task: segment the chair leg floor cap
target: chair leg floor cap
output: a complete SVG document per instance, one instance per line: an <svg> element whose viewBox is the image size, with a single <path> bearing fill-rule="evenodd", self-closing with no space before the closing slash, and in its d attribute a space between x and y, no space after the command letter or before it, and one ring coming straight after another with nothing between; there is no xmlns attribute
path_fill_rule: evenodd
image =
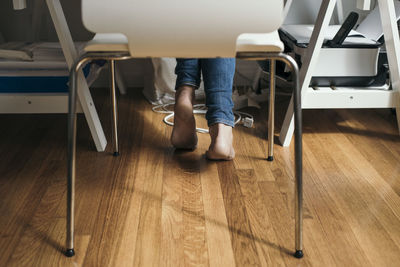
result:
<svg viewBox="0 0 400 267"><path fill-rule="evenodd" d="M294 257L298 258L302 258L304 255L302 250L298 250L294 253Z"/></svg>
<svg viewBox="0 0 400 267"><path fill-rule="evenodd" d="M74 249L68 249L67 251L66 249L65 256L69 257L73 257L75 254Z"/></svg>

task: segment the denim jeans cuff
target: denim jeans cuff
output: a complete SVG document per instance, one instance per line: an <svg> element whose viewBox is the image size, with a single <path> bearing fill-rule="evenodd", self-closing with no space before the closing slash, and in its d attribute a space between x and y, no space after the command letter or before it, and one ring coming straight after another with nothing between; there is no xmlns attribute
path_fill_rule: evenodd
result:
<svg viewBox="0 0 400 267"><path fill-rule="evenodd" d="M224 124L228 126L231 126L233 129L235 125L234 126L234 121L218 118L214 118L216 119L213 119L209 121L208 122L208 127L209 127L215 124L220 123Z"/></svg>
<svg viewBox="0 0 400 267"><path fill-rule="evenodd" d="M191 80L183 80L181 81L177 81L176 83L175 90L176 90L180 87L186 85L195 87L195 89L198 89L200 85L198 82Z"/></svg>

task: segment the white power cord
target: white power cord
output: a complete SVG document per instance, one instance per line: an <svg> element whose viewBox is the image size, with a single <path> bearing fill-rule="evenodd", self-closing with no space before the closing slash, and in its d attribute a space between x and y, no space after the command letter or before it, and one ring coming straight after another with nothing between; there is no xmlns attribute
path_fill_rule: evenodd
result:
<svg viewBox="0 0 400 267"><path fill-rule="evenodd" d="M168 110L167 107L176 104L172 102L172 103L163 104L152 107L152 111L158 113L167 114L169 114L164 117L163 122L168 125L172 126L175 124L169 120L173 117L174 117L174 111ZM251 128L254 122L254 119L252 115L244 112L234 111L234 115L237 117L234 123L236 125L242 122L245 127ZM195 104L197 105L193 105L193 114L206 114L207 110L204 104ZM196 131L200 133L209 133L208 129L200 128L196 128Z"/></svg>

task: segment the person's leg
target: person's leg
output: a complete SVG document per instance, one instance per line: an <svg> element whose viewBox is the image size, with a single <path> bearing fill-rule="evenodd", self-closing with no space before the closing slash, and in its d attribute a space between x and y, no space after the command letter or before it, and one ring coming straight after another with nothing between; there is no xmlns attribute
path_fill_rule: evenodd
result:
<svg viewBox="0 0 400 267"><path fill-rule="evenodd" d="M208 109L206 116L210 130L211 144L206 154L209 159L218 160L230 160L234 158L235 154L232 143L233 143L233 136L232 129L234 126L234 122L232 94L233 79L235 71L235 58L217 58L215 59L201 59L200 63L203 74L206 97L206 105Z"/></svg>
<svg viewBox="0 0 400 267"><path fill-rule="evenodd" d="M199 87L201 77L200 74L200 70L199 61L196 59L177 59L177 65L175 71L177 78L176 85L175 102L174 113L175 111L174 120L174 125L171 137L171 142L173 146L179 149L195 149L197 143L197 139L195 119L193 113L194 89Z"/></svg>

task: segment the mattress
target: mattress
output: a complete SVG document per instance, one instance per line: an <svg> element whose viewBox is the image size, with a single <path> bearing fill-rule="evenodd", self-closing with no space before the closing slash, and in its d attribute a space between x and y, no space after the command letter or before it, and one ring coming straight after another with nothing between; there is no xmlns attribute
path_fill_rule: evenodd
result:
<svg viewBox="0 0 400 267"><path fill-rule="evenodd" d="M52 92L56 93L63 92L68 92L69 71L66 61L59 43L49 43L51 42L35 43L10 42L0 45L0 49L20 51L25 52L31 56L31 60L24 60L0 58L0 93L47 93ZM85 76L89 79L88 83L93 82L97 77L99 70L105 63L100 61L86 65L83 69ZM85 43L76 43L76 47L80 54L83 49Z"/></svg>

